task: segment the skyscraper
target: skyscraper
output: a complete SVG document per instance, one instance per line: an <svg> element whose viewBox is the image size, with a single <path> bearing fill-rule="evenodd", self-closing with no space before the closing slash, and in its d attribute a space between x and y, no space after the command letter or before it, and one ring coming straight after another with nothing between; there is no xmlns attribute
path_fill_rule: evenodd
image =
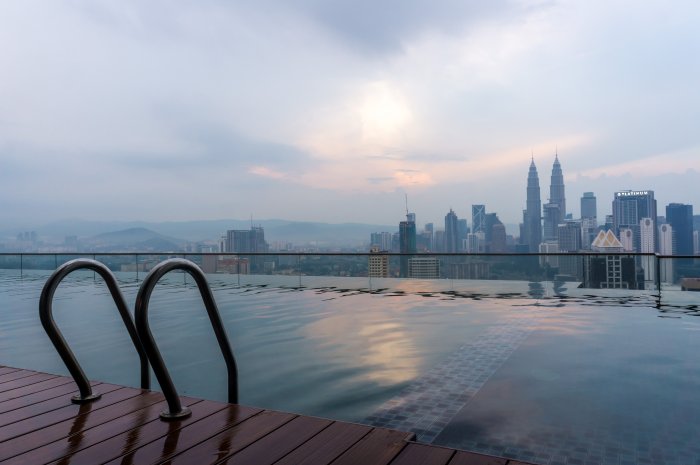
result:
<svg viewBox="0 0 700 465"><path fill-rule="evenodd" d="M456 253L459 249L458 217L451 208L445 218L445 223L444 244L443 251L449 253Z"/></svg>
<svg viewBox="0 0 700 465"><path fill-rule="evenodd" d="M671 226L667 224L663 224L659 226L658 243L659 254L664 255L673 255L675 251L675 246L673 238L673 230ZM672 259L662 259L660 263L660 273L661 271L660 281L667 283L672 284L674 280L674 268Z"/></svg>
<svg viewBox="0 0 700 465"><path fill-rule="evenodd" d="M688 205L677 203L670 203L666 208L666 222L671 225L676 245L675 250L675 254L680 255L693 255L694 251L693 244L693 210L692 205Z"/></svg>
<svg viewBox="0 0 700 465"><path fill-rule="evenodd" d="M407 213L407 220L400 222L399 229L399 243L400 253L405 254L409 254L416 253L416 236L415 213ZM402 255L400 258L400 277L409 277L409 263L410 255Z"/></svg>
<svg viewBox="0 0 700 465"><path fill-rule="evenodd" d="M640 222L642 218L651 218L656 230L657 204L654 198L654 192L649 190L641 191L631 191L627 191L615 192L612 207L613 215L613 228L614 232L618 237L621 228L628 228L632 230L634 234L634 251L640 251L641 236L640 235Z"/></svg>
<svg viewBox="0 0 700 465"><path fill-rule="evenodd" d="M596 238L598 226L597 217L597 201L593 192L584 192L584 193L580 200L581 208L581 221L583 245L583 249L590 249L592 242Z"/></svg>
<svg viewBox="0 0 700 465"><path fill-rule="evenodd" d="M566 216L566 210L565 189L562 169L556 153L551 175L550 194L549 202L553 204L557 204L559 207L560 216L557 224L563 223Z"/></svg>
<svg viewBox="0 0 700 465"><path fill-rule="evenodd" d="M472 233L484 232L485 210L485 205L472 205Z"/></svg>
<svg viewBox="0 0 700 465"><path fill-rule="evenodd" d="M593 192L584 192L584 193L580 200L581 204L581 218L597 218L597 201L595 196Z"/></svg>
<svg viewBox="0 0 700 465"><path fill-rule="evenodd" d="M559 204L550 202L543 205L543 221L544 225L543 232L543 241L556 241L558 226L561 222L562 224L560 208Z"/></svg>
<svg viewBox="0 0 700 465"><path fill-rule="evenodd" d="M654 253L656 241L656 231L654 225L654 223L651 218L642 218L640 222L640 253ZM652 283L655 283L656 279L656 259L652 256L643 256L641 259L641 266L644 271L645 289L651 289Z"/></svg>
<svg viewBox="0 0 700 465"><path fill-rule="evenodd" d="M527 186L527 196L526 207L523 220L525 237L521 242L528 246L528 251L532 253L537 253L539 249L539 245L542 241L541 205L539 181L537 170L533 158L529 168Z"/></svg>

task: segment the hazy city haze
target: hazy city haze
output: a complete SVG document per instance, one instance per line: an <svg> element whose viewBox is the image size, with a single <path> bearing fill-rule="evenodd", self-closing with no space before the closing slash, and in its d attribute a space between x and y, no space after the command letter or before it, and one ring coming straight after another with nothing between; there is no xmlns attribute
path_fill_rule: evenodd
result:
<svg viewBox="0 0 700 465"><path fill-rule="evenodd" d="M483 204L507 223L521 222L531 152L542 175L547 176L557 150L564 174L570 211L578 216L578 199L584 191L596 192L601 216L609 212L614 190L653 189L660 205L676 202L700 205L700 94L696 88L700 78L700 8L696 2L626 1L319 1L69 1L28 1L0 3L0 206L5 222L30 225L74 217L95 220L171 220L254 217L333 222L396 224L405 216L404 192L419 223L440 222L450 207L461 217L470 218L470 204Z"/></svg>

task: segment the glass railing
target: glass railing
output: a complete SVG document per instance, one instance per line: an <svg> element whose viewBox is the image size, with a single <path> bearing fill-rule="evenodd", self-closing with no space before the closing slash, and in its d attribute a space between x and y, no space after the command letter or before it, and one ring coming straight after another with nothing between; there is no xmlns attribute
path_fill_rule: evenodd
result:
<svg viewBox="0 0 700 465"><path fill-rule="evenodd" d="M411 288L414 292L447 292L499 297L520 296L533 298L622 295L655 297L658 304L691 305L698 299L700 288L700 256L664 256L652 254L557 253L543 254L478 254L318 253L285 253L234 254L154 253L98 253L94 254L40 253L0 254L0 270L25 276L42 276L69 260L81 257L95 259L105 264L124 282L140 282L154 265L168 258L185 258L199 265L205 273L218 281L241 286L321 287L374 291Z"/></svg>

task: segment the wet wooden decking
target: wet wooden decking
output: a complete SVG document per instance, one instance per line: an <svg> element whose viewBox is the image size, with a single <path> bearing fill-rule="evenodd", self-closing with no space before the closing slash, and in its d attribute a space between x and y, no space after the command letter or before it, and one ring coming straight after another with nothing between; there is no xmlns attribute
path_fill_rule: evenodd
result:
<svg viewBox="0 0 700 465"><path fill-rule="evenodd" d="M90 404L78 405L70 403L70 396L77 392L72 378L0 366L0 463L5 464L159 464L263 464L404 465L413 464L436 465L525 465L521 462L412 442L413 434L380 428L243 406L184 397L183 403L192 410L192 416L180 421L168 422L160 421L159 414L166 406L162 393L96 382L93 389L102 394L102 398Z"/></svg>

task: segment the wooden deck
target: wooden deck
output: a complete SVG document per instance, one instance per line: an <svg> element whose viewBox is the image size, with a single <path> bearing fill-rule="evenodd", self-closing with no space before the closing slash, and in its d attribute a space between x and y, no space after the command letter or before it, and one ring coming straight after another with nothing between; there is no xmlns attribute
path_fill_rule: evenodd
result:
<svg viewBox="0 0 700 465"><path fill-rule="evenodd" d="M185 397L182 402L192 410L192 416L181 421L167 422L159 420L159 413L166 407L162 393L96 382L94 389L102 394L102 399L89 404L77 405L70 403L70 396L76 392L76 386L71 378L0 366L0 464L136 464L263 464L406 465L413 464L436 465L526 465L521 462L411 442L414 434L367 426Z"/></svg>

